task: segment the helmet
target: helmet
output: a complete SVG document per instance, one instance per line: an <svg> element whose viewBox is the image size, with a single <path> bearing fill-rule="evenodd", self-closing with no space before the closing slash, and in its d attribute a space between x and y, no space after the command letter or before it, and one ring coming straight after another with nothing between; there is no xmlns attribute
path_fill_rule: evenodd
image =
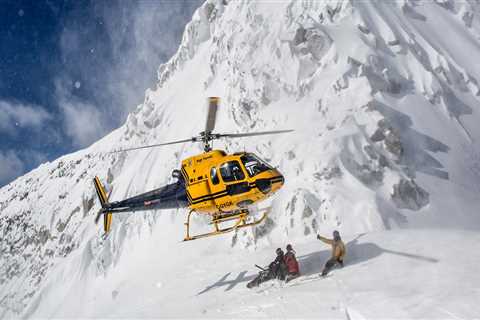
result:
<svg viewBox="0 0 480 320"><path fill-rule="evenodd" d="M283 255L283 250L281 248L277 248L276 250L276 254L279 255Z"/></svg>
<svg viewBox="0 0 480 320"><path fill-rule="evenodd" d="M288 251L292 251L293 249L292 245L290 244L289 243L286 247L287 252Z"/></svg>
<svg viewBox="0 0 480 320"><path fill-rule="evenodd" d="M340 235L339 231L335 230L334 232L333 230L333 236L334 240L338 240L340 239Z"/></svg>

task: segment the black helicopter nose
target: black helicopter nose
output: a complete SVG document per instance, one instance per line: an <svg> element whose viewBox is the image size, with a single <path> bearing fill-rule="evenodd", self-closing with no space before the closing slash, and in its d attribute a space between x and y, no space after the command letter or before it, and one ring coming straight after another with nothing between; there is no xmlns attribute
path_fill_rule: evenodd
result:
<svg viewBox="0 0 480 320"><path fill-rule="evenodd" d="M260 179L256 180L256 185L261 192L265 194L267 194L271 191L272 187L272 183L271 179Z"/></svg>
<svg viewBox="0 0 480 320"><path fill-rule="evenodd" d="M283 185L285 181L285 179L283 175L280 175L272 179L272 182L275 183L281 183Z"/></svg>

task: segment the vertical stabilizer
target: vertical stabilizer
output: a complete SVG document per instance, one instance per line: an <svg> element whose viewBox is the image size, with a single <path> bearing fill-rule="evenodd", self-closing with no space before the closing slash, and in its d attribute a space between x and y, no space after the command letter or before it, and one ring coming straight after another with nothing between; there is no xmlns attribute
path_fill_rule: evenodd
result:
<svg viewBox="0 0 480 320"><path fill-rule="evenodd" d="M106 203L108 203L108 197L102 184L97 176L95 176L94 181L94 183L98 198L99 198L102 208L99 214L103 213L104 217L104 229L105 233L108 233L111 227L112 217L112 213L110 212L104 212L103 209L104 208Z"/></svg>

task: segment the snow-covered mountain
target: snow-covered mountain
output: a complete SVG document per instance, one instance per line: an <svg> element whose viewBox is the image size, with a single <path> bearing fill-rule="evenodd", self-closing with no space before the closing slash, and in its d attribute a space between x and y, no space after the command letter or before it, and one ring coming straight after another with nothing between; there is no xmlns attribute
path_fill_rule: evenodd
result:
<svg viewBox="0 0 480 320"><path fill-rule="evenodd" d="M476 1L287 1L277 2L206 1L187 25L179 52L158 69L158 88L146 92L145 101L129 116L125 124L90 147L45 164L0 189L0 317L127 316L214 316L201 308L219 309L236 294L215 294L198 308L182 309L180 301L168 302L170 295L194 306L197 292L171 293L177 289L194 290L197 273L200 288L216 281L225 273L240 273L271 249L292 242L306 251L313 250L314 234L340 230L348 242L363 233L378 231L369 241L385 241L401 250L423 251L421 244L411 245L408 240L422 241L429 249L447 233L453 232L452 240L479 247L475 232L459 232L480 229L480 109L480 3ZM171 180L171 171L179 167L181 159L200 152L200 146L187 144L126 153L106 153L112 150L191 137L202 131L206 113L205 99L210 95L223 98L215 131L230 133L295 128L294 134L218 142L214 146L228 151L251 150L279 168L286 178L285 187L265 205L273 207L269 218L263 226L216 238L183 243L185 210L177 210L115 215L111 233L105 239L93 220L99 207L91 179L98 174L111 191L113 201L164 185ZM445 316L425 307L412 312L389 308L367 309L375 316ZM464 289L473 291L457 311L457 315L475 315L474 301L479 298L479 278L472 277ZM442 277L454 263L466 264L475 262L467 257L462 260L435 258L427 261ZM414 281L385 283L388 294L415 294ZM404 264L371 256L367 262L376 268L393 267L393 272L403 272ZM352 262L361 255L372 255L373 250L350 247ZM306 294L307 316L322 308ZM278 295L261 297L265 304L286 304ZM422 236L422 231L381 232L382 230L421 228L430 237ZM337 273L353 280L354 266ZM429 274L430 269L415 262L411 268ZM437 257L456 253L446 247ZM124 313L112 310L121 302ZM389 235L400 241L403 246L389 240ZM197 228L207 222L198 217ZM282 316L266 312L259 316ZM453 279L465 279L466 272ZM428 292L437 290L433 282Z"/></svg>

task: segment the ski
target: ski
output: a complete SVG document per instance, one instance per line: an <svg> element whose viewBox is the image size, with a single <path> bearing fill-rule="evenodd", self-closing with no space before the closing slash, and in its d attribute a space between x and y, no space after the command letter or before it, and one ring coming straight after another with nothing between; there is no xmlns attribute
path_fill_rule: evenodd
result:
<svg viewBox="0 0 480 320"><path fill-rule="evenodd" d="M323 277L319 272L318 274L314 274L306 276L301 276L293 279L287 282L278 280L264 283L260 284L258 288L260 289L255 292L260 294L266 292L271 289L278 289L291 287L301 285L320 280L326 279L331 277L333 275L329 274Z"/></svg>
<svg viewBox="0 0 480 320"><path fill-rule="evenodd" d="M301 277L303 276L301 276L290 281L285 283L285 287L288 287L300 285L316 281L328 278L332 275L329 275L323 276L320 274L314 274L312 275Z"/></svg>

